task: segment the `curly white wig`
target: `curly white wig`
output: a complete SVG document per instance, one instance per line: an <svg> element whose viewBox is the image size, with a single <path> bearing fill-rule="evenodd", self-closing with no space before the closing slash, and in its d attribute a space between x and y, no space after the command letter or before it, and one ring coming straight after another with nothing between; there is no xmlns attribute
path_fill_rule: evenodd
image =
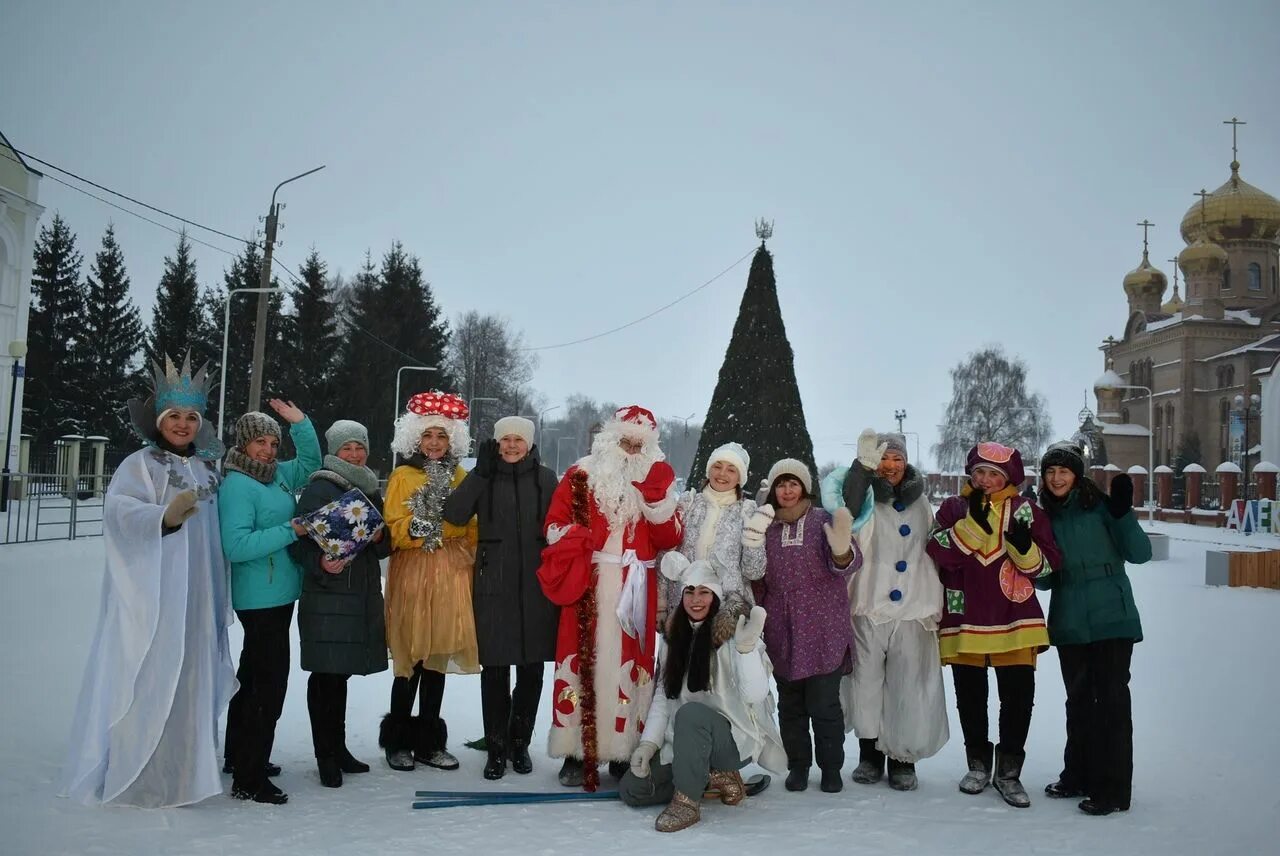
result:
<svg viewBox="0 0 1280 856"><path fill-rule="evenodd" d="M443 428L449 436L451 453L458 459L469 455L471 443L467 421L450 419L444 416L435 414L421 415L407 412L395 419L393 439L391 445L392 451L406 457L418 453L422 434L428 429L434 427Z"/></svg>

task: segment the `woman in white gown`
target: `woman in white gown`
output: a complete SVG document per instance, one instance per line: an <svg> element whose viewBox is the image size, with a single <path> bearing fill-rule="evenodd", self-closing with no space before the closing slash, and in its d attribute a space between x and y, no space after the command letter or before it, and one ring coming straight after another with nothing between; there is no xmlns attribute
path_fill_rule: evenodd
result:
<svg viewBox="0 0 1280 856"><path fill-rule="evenodd" d="M106 557L99 619L73 721L68 758L63 774L62 794L87 804L109 803L145 807L170 807L194 803L223 792L218 760L217 722L235 688L234 669L228 647L227 628L233 618L228 588L228 570L220 545L216 496L221 478L214 465L224 451L213 427L203 419L210 385L207 367L192 375L189 356L180 373L170 360L154 369L152 397L128 402L133 426L147 444L124 460L112 478L104 503L103 528Z"/></svg>

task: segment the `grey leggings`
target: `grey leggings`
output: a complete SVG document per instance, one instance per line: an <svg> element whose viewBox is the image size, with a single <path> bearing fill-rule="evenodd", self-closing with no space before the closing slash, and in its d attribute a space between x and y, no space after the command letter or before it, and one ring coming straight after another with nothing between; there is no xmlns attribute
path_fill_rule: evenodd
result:
<svg viewBox="0 0 1280 856"><path fill-rule="evenodd" d="M738 770L747 763L741 759L728 721L723 715L701 703L692 702L682 705L675 715L672 750L673 764L660 764L656 755L651 763L649 776L641 779L628 769L618 786L621 800L632 807L669 803L677 790L696 800L700 800L711 770Z"/></svg>

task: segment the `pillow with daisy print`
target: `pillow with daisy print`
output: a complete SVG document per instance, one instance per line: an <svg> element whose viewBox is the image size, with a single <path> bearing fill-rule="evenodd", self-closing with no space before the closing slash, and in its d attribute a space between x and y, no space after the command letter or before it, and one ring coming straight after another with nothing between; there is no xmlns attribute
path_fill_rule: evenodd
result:
<svg viewBox="0 0 1280 856"><path fill-rule="evenodd" d="M384 526L384 520L376 508L360 490L353 488L335 500L297 519L327 557L334 559L344 559L355 555L365 548Z"/></svg>

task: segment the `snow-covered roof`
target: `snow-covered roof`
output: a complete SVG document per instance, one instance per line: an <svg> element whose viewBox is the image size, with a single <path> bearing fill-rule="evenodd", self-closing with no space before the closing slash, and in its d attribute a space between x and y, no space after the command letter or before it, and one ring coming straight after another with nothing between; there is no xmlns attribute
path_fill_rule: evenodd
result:
<svg viewBox="0 0 1280 856"><path fill-rule="evenodd" d="M1146 327L1146 332L1151 332L1173 326L1182 321L1182 313L1180 312L1171 315L1164 319L1156 321L1149 322Z"/></svg>
<svg viewBox="0 0 1280 856"><path fill-rule="evenodd" d="M1261 461L1254 467L1253 472L1256 473L1280 473L1280 467L1267 461Z"/></svg>
<svg viewBox="0 0 1280 856"><path fill-rule="evenodd" d="M1108 369L1101 374L1093 384L1095 390L1104 389L1113 389L1127 385L1125 379L1112 369Z"/></svg>
<svg viewBox="0 0 1280 856"><path fill-rule="evenodd" d="M1108 423L1105 422L1098 424L1104 435L1123 436L1140 436L1144 437L1149 436L1149 431L1145 426L1129 423Z"/></svg>
<svg viewBox="0 0 1280 856"><path fill-rule="evenodd" d="M1172 389L1154 393L1153 397L1159 397L1169 395L1173 395L1180 394L1182 390L1181 387Z"/></svg>
<svg viewBox="0 0 1280 856"><path fill-rule="evenodd" d="M1108 472L1121 472L1120 468L1116 464L1112 463L1108 463L1103 469Z"/></svg>
<svg viewBox="0 0 1280 856"><path fill-rule="evenodd" d="M1183 473L1198 473L1202 474L1207 472L1205 468L1197 463L1187 464L1183 469Z"/></svg>
<svg viewBox="0 0 1280 856"><path fill-rule="evenodd" d="M1219 464L1215 470L1216 473L1233 473L1238 474L1242 472L1241 468L1233 462L1229 461L1225 461Z"/></svg>
<svg viewBox="0 0 1280 856"><path fill-rule="evenodd" d="M1147 469L1139 465L1133 465L1126 471L1130 475L1147 475Z"/></svg>
<svg viewBox="0 0 1280 856"><path fill-rule="evenodd" d="M1280 334L1270 334L1254 342L1243 345L1203 358L1198 358L1196 362L1204 363L1228 357L1240 355L1251 351L1280 352Z"/></svg>
<svg viewBox="0 0 1280 856"><path fill-rule="evenodd" d="M1166 465L1159 465L1155 467L1154 472L1156 474L1160 474L1173 473L1173 469Z"/></svg>

